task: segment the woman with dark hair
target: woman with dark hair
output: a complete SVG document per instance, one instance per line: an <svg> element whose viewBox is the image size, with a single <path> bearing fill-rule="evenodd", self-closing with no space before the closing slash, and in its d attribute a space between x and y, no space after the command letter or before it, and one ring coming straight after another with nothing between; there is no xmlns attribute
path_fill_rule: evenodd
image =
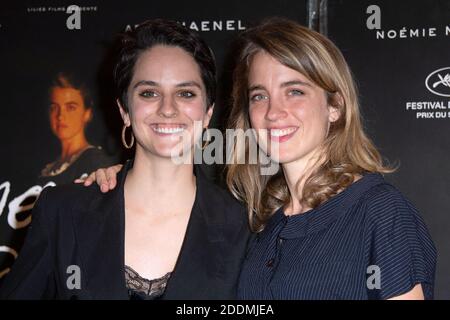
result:
<svg viewBox="0 0 450 320"><path fill-rule="evenodd" d="M58 159L46 165L41 172L39 179L39 183L44 186L49 180L57 184L69 183L85 174L102 167L112 164L113 159L105 154L101 147L94 146L87 140L85 132L87 124L92 120L93 114L93 102L85 85L75 78L73 74L59 73L50 88L49 97L50 102L49 115L51 130L60 142L61 149L61 153Z"/></svg>
<svg viewBox="0 0 450 320"><path fill-rule="evenodd" d="M236 295L237 281L249 234L247 219L242 206L227 193L209 182L194 169L192 151L211 118L215 99L215 62L209 47L192 31L175 22L159 19L146 22L120 36L114 75L117 92L117 104L123 120L122 142L127 149L135 146L135 155L118 177L119 187L107 194L99 193L97 187L86 188L74 185L44 189L33 211L33 222L22 251L0 290L0 298L20 299L37 298L81 299L234 299ZM172 158L185 152L191 157L190 161L174 162Z"/></svg>

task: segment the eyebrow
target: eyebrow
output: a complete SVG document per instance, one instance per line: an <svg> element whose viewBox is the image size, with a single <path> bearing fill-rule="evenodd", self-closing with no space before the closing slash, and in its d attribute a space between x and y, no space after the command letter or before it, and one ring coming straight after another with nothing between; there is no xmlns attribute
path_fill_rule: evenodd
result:
<svg viewBox="0 0 450 320"><path fill-rule="evenodd" d="M64 105L69 104L73 104L78 105L78 102L74 101L67 101L69 102L64 102ZM60 104L54 101L51 101L50 104L53 105L58 105Z"/></svg>
<svg viewBox="0 0 450 320"><path fill-rule="evenodd" d="M294 85L299 85L311 87L313 86L308 82L303 81L299 80L290 80L292 81L288 81L281 84L281 87L288 87Z"/></svg>
<svg viewBox="0 0 450 320"><path fill-rule="evenodd" d="M159 87L160 85L160 84L154 81L148 80L140 80L142 81L138 81L133 87L133 89L137 88L137 87L146 85L150 86ZM198 82L194 81L185 81L187 82L183 82L176 85L176 87L196 87L200 89L202 89L202 87Z"/></svg>
<svg viewBox="0 0 450 320"><path fill-rule="evenodd" d="M313 86L308 82L303 81L299 80L290 80L292 81L287 81L282 83L280 86L281 88L288 87L294 85L299 85L311 87ZM265 87L261 85L253 85L249 87L248 92L250 92L258 90L265 90Z"/></svg>
<svg viewBox="0 0 450 320"><path fill-rule="evenodd" d="M250 92L258 90L263 90L265 89L264 86L260 85L253 85L248 88L248 92Z"/></svg>

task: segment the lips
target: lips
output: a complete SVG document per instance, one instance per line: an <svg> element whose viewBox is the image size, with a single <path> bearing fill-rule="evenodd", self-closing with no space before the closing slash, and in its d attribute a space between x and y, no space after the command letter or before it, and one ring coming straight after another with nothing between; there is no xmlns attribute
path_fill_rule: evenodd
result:
<svg viewBox="0 0 450 320"><path fill-rule="evenodd" d="M186 129L186 125L184 124L170 124L159 123L155 124L152 124L151 127L154 132L160 135L167 135L178 134L182 133Z"/></svg>
<svg viewBox="0 0 450 320"><path fill-rule="evenodd" d="M291 126L291 127L274 128L270 128L268 129L268 133L270 137L270 139L275 141L282 142L289 140L295 133L298 129L298 127Z"/></svg>

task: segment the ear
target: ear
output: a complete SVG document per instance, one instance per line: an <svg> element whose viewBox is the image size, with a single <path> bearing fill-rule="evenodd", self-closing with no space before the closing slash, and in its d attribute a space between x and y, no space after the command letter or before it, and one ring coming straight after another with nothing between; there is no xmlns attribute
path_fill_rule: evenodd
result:
<svg viewBox="0 0 450 320"><path fill-rule="evenodd" d="M341 114L341 107L344 106L344 100L341 95L340 93L335 93L335 95L333 98L332 104L328 105L329 111L329 122L335 122L340 118Z"/></svg>
<svg viewBox="0 0 450 320"><path fill-rule="evenodd" d="M127 127L131 125L130 117L129 114L122 105L119 100L120 99L116 99L116 102L120 112L122 118L124 123Z"/></svg>
<svg viewBox="0 0 450 320"><path fill-rule="evenodd" d="M328 115L329 122L333 122L337 121L340 117L340 111L337 107L329 106L329 117Z"/></svg>
<svg viewBox="0 0 450 320"><path fill-rule="evenodd" d="M205 116L204 126L202 127L207 128L209 125L210 121L212 117L213 112L215 104L212 104L208 109Z"/></svg>
<svg viewBox="0 0 450 320"><path fill-rule="evenodd" d="M91 121L93 116L92 109L93 108L87 108L84 113L84 121L86 124Z"/></svg>

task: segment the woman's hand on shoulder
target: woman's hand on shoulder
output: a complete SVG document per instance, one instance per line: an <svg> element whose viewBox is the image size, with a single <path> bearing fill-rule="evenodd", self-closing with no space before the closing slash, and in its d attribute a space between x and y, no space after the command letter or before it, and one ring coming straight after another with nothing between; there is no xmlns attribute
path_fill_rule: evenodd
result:
<svg viewBox="0 0 450 320"><path fill-rule="evenodd" d="M122 164L118 164L107 168L100 168L93 172L87 177L83 179L81 178L74 181L76 183L83 183L84 186L90 186L94 182L96 182L102 192L105 193L115 188L117 181L116 177L118 172L122 169L123 165Z"/></svg>

